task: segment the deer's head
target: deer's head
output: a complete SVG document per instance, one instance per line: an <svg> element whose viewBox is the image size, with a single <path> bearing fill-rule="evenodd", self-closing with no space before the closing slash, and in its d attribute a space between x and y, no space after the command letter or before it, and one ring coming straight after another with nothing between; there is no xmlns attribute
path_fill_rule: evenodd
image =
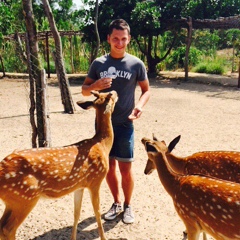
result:
<svg viewBox="0 0 240 240"><path fill-rule="evenodd" d="M116 91L112 91L104 93L101 93L97 91L91 91L91 92L96 98L95 100L91 101L87 101L81 102L83 101L78 101L77 103L81 108L86 109L94 108L97 109L102 109L104 113L105 114L112 113L116 103L118 99L118 96Z"/></svg>
<svg viewBox="0 0 240 240"><path fill-rule="evenodd" d="M171 152L179 141L181 136L180 135L172 140L168 146L166 145L165 141L158 141L154 134L153 135L153 140L147 138L143 138L142 141L149 156L149 153L152 157L155 151L156 154L157 152L160 153L164 154L169 153ZM145 168L144 173L148 175L152 173L156 167L152 159L153 158L148 158L148 160ZM153 153L150 153L151 152Z"/></svg>

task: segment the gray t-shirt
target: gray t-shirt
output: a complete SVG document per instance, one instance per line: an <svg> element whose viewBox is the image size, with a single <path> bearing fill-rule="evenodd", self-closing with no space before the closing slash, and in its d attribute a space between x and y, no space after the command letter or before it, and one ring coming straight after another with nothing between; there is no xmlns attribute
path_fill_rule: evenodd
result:
<svg viewBox="0 0 240 240"><path fill-rule="evenodd" d="M115 107L114 111L112 115L112 123L115 127L115 125L123 124L130 121L128 117L131 113L135 105L135 91L136 85L138 81L142 81L148 78L146 69L144 63L138 58L130 54L126 53L124 57L119 59L112 58L109 54L100 57L94 60L90 67L88 74L88 77L95 81L101 78L111 76L113 79L111 88L105 89L105 92L109 91L114 90L118 93L118 100Z"/></svg>

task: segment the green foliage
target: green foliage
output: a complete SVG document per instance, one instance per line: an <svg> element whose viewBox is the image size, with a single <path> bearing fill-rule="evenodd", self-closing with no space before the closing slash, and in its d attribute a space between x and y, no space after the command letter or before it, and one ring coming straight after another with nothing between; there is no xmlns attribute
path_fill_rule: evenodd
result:
<svg viewBox="0 0 240 240"><path fill-rule="evenodd" d="M184 8L188 2L188 0L155 0L156 3L160 10L161 14L161 19L165 19L163 20L170 19L174 19L172 18L178 19L182 17L182 12Z"/></svg>
<svg viewBox="0 0 240 240"><path fill-rule="evenodd" d="M231 29L227 31L226 30L227 38L227 43L228 47L234 47L232 48L236 49L235 54L237 57L240 57L240 30L238 29Z"/></svg>
<svg viewBox="0 0 240 240"><path fill-rule="evenodd" d="M138 2L132 12L131 17L131 21L132 35L136 37L141 36L149 36L147 35L155 36L159 35L160 23L159 19L161 15L160 10L153 1L145 1L143 2Z"/></svg>
<svg viewBox="0 0 240 240"><path fill-rule="evenodd" d="M186 48L187 47L183 46L172 51L172 52L166 60L166 65L167 69L174 69L183 68L184 66L185 56ZM189 65L192 66L196 65L199 62L202 55L202 52L196 48L195 47L191 47L190 49L189 56Z"/></svg>
<svg viewBox="0 0 240 240"><path fill-rule="evenodd" d="M26 72L26 68L27 69L21 61L19 57L16 53L16 49L14 45L9 42L6 43L2 45L3 49L1 52L1 55L4 63L4 67L6 72ZM0 63L0 68L2 67ZM2 68L1 71L3 70Z"/></svg>
<svg viewBox="0 0 240 240"><path fill-rule="evenodd" d="M21 31L24 29L25 29L22 19L23 21L22 7L21 2L20 2L16 0L11 0L13 1L1 1L0 4L0 33L1 31L3 35L7 35L13 33L17 31Z"/></svg>
<svg viewBox="0 0 240 240"><path fill-rule="evenodd" d="M225 73L225 67L226 63L225 60L218 58L214 58L216 59L207 59L204 61L200 63L195 67L191 70L194 72L202 73L213 74L217 74L221 75Z"/></svg>
<svg viewBox="0 0 240 240"><path fill-rule="evenodd" d="M120 18L124 18L130 25L133 38L129 50L133 54L138 56L144 61L151 59L154 64L165 55L173 39L173 34L168 32L165 24L168 19L186 17L191 16L196 19L212 19L240 14L240 0L158 0L148 1L126 0L119 1L113 0L103 0L99 2L99 15L98 24L101 42L101 55L104 51L109 52L109 47L106 41L107 30L109 24L113 19ZM49 0L58 30L81 30L85 35L80 38L73 37L73 58L74 68L76 72L87 71L89 66L89 56L95 44L96 38L94 32L93 22L95 14L95 0L83 0L83 8L79 10L75 9L72 0ZM190 50L189 61L190 66L194 66L203 55L215 58L217 49L229 47L233 48L235 56L239 57L239 38L240 40L239 30L232 29L227 31L198 31L194 30L192 45ZM2 34L5 35L25 31L25 25L24 16L22 13L22 1L16 0L8 0L4 1L0 1L0 46L3 39ZM182 45L185 45L186 32L184 28L178 36L178 41L174 47L175 49L162 65L173 69L183 66L185 51ZM15 71L21 68L22 63L16 53L15 47L5 47L3 42L3 47L0 51L4 59L6 71ZM49 30L49 26L48 21L45 15L41 0L33 0L33 9L38 31L42 31ZM69 39L62 39L64 55L64 60L69 71L70 71L71 61L70 46ZM44 56L44 42L40 47L40 54ZM50 71L56 71L52 66ZM52 61L51 65L55 66ZM138 40L138 43L133 40Z"/></svg>
<svg viewBox="0 0 240 240"><path fill-rule="evenodd" d="M50 61L49 64L49 72L52 73L56 73L55 65L54 61ZM42 65L44 69L48 70L47 63L48 62L43 61Z"/></svg>
<svg viewBox="0 0 240 240"><path fill-rule="evenodd" d="M193 46L194 46L202 51L205 55L210 56L215 56L217 48L218 48L220 39L219 32L220 31L214 30L215 31L205 30L195 30L193 34L193 40L192 42Z"/></svg>
<svg viewBox="0 0 240 240"><path fill-rule="evenodd" d="M184 17L190 16L194 16L195 19L215 19L219 17L226 17L235 15L240 14L240 1L238 0L190 0L185 6L185 8L182 13Z"/></svg>

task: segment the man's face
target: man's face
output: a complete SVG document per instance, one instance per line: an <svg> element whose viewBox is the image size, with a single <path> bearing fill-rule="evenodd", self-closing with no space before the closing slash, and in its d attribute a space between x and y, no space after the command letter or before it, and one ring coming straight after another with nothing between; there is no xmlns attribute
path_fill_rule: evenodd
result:
<svg viewBox="0 0 240 240"><path fill-rule="evenodd" d="M112 33L109 36L108 34L107 40L111 47L111 55L114 57L121 57L125 54L126 48L128 44L130 41L131 37L126 29L125 30L121 30L113 29Z"/></svg>

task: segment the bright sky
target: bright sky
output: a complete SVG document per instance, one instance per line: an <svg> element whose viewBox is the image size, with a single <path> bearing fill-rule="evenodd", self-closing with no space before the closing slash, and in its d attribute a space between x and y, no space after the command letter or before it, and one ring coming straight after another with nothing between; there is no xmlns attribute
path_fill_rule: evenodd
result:
<svg viewBox="0 0 240 240"><path fill-rule="evenodd" d="M78 8L83 5L82 1L80 0L73 0L73 3L76 4L77 8Z"/></svg>

